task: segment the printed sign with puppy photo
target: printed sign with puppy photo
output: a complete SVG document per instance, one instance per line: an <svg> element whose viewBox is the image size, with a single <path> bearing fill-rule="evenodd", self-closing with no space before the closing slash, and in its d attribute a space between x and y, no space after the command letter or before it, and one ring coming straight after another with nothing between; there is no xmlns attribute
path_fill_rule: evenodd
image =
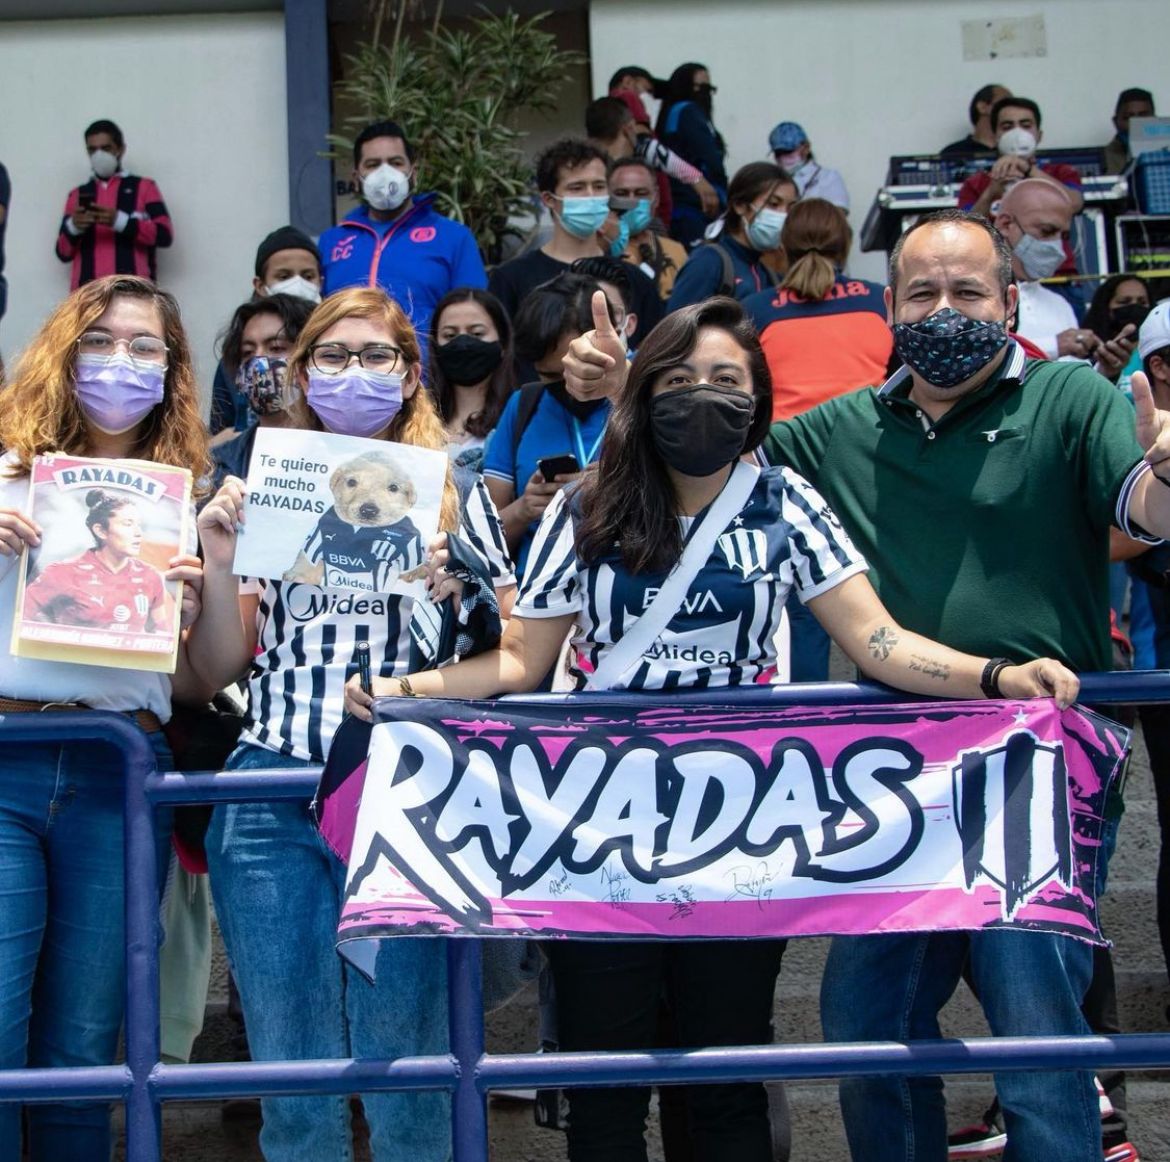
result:
<svg viewBox="0 0 1170 1162"><path fill-rule="evenodd" d="M237 541L234 569L236 575L310 584L329 589L422 595L426 548L437 532L448 459L444 452L370 439L284 429L258 429L247 482L246 522Z"/></svg>

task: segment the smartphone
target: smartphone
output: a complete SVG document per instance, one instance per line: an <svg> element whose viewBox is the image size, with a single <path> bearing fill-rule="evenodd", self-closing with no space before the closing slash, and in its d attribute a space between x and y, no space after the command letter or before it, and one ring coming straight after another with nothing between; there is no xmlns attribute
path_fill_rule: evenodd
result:
<svg viewBox="0 0 1170 1162"><path fill-rule="evenodd" d="M538 471L547 483L553 483L556 476L578 474L581 470L577 457L572 452L561 455L539 459L537 463Z"/></svg>
<svg viewBox="0 0 1170 1162"><path fill-rule="evenodd" d="M92 209L94 204L94 195L82 192L78 196L78 205L80 210L84 211L88 211Z"/></svg>

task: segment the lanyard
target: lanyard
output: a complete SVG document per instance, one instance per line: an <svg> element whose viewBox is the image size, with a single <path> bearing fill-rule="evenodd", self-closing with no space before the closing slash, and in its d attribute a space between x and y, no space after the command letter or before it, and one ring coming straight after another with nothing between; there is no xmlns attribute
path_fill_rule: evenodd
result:
<svg viewBox="0 0 1170 1162"><path fill-rule="evenodd" d="M572 435L575 442L578 461L582 470L592 463L597 454L605 432L606 424L602 424L602 428L592 445L588 455L586 455L580 422L574 415L570 417Z"/></svg>

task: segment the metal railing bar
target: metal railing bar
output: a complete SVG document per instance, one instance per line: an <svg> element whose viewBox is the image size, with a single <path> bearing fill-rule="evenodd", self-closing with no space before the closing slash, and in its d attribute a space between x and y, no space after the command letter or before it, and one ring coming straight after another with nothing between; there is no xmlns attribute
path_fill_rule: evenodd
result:
<svg viewBox="0 0 1170 1162"><path fill-rule="evenodd" d="M128 1095L133 1085L133 1077L128 1067L123 1065L64 1068L36 1068L0 1070L0 1103L38 1103L69 1101L121 1101Z"/></svg>
<svg viewBox="0 0 1170 1162"><path fill-rule="evenodd" d="M149 1086L156 1101L196 1100L222 1097L345 1094L364 1092L411 1091L454 1089L459 1079L460 1067L452 1055L405 1057L392 1060L329 1059L271 1062L210 1063L191 1065L160 1064L151 1072Z"/></svg>

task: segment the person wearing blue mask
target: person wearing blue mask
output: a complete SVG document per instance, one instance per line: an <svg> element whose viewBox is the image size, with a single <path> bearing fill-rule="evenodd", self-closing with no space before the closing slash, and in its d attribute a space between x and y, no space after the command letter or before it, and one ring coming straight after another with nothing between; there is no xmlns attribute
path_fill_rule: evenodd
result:
<svg viewBox="0 0 1170 1162"><path fill-rule="evenodd" d="M779 167L767 162L749 163L737 171L728 188L728 208L714 236L692 251L674 286L667 304L668 313L715 295L726 295L742 300L755 293L775 286L778 277L764 262L765 255L777 252L788 209L798 198L796 184Z"/></svg>
<svg viewBox="0 0 1170 1162"><path fill-rule="evenodd" d="M500 300L511 318L515 319L523 302L536 288L569 271L577 259L602 255L609 246L599 233L610 218L610 202L607 175L607 156L598 147L583 139L565 138L548 147L536 160L536 180L541 202L552 218L552 235L548 242L496 267L489 276L488 289ZM632 341L637 342L661 319L662 307L650 278L632 265L628 271L633 291L634 310L640 322ZM528 383L538 378L535 367L518 356L516 363L516 383Z"/></svg>
<svg viewBox="0 0 1170 1162"><path fill-rule="evenodd" d="M1128 167L1132 159L1129 142L1130 119L1155 116L1155 107L1152 92L1142 88L1129 88L1122 91L1117 98L1113 120L1116 135L1104 148L1106 174L1120 174Z"/></svg>
<svg viewBox="0 0 1170 1162"><path fill-rule="evenodd" d="M659 193L654 172L648 163L636 157L622 157L613 163L609 180L610 206L620 218L618 241L624 242L619 255L652 279L659 296L664 302L668 299L679 272L687 260L687 252L684 246L668 236L658 215ZM615 247L611 242L611 255Z"/></svg>

